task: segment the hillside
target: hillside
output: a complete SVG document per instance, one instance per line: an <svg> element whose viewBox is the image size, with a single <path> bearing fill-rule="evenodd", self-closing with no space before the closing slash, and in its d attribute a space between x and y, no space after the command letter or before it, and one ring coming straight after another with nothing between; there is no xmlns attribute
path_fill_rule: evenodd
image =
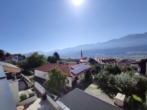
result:
<svg viewBox="0 0 147 110"><path fill-rule="evenodd" d="M128 57L138 55L143 57L147 55L147 31L146 33L140 34L132 34L122 37L118 39L114 39L106 42L93 44L89 44L81 45L74 47L67 48L60 50L56 50L47 52L37 51L41 54L43 54L47 56L52 55L55 51L59 53L62 57L80 57L80 51L82 50L84 55L87 56L94 56L109 55L125 57L126 56ZM31 54L32 53L27 53L29 54L24 54L27 56Z"/></svg>

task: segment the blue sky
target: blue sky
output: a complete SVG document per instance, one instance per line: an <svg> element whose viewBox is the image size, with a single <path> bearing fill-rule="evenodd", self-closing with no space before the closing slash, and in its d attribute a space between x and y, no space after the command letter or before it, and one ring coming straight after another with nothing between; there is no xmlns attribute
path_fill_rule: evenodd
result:
<svg viewBox="0 0 147 110"><path fill-rule="evenodd" d="M81 5L77 6L73 4L72 0L0 0L0 48L12 53L25 53L33 51L45 51L45 52L57 49L61 49L75 46L79 45L92 43L103 42L113 39L122 37L129 34L142 33L147 32L147 0L83 0L83 3Z"/></svg>

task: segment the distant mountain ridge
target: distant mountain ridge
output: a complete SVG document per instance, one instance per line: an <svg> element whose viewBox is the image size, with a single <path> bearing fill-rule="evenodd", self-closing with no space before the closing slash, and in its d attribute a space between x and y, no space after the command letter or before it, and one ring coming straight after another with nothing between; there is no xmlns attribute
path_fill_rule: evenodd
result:
<svg viewBox="0 0 147 110"><path fill-rule="evenodd" d="M89 52L97 50L103 50L107 51L106 50L108 51L110 48L110 50L112 49L113 51L113 48L125 48L125 50L128 46L128 48L131 47L140 46L144 47L142 46L147 45L147 31L146 33L140 34L132 34L122 37L118 39L113 39L109 41L101 43L91 44L80 45L75 47L65 48L66 49L52 51L46 52L39 51L39 53L46 55L46 56L51 55L56 51L62 56L71 56L71 53L74 55L72 56L76 55L76 52L79 56L79 52L82 50L83 51L89 51ZM133 50L134 52L134 47ZM93 55L95 55L94 53Z"/></svg>

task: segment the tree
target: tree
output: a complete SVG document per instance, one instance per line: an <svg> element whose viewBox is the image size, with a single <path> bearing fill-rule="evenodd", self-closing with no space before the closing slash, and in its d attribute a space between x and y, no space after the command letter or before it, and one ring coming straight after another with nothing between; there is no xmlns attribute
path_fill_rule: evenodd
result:
<svg viewBox="0 0 147 110"><path fill-rule="evenodd" d="M92 80L92 70L87 70L85 75L85 79L87 82L91 82Z"/></svg>
<svg viewBox="0 0 147 110"><path fill-rule="evenodd" d="M67 75L66 75L57 67L55 67L48 72L49 80L48 80L44 83L44 87L47 89L52 89L50 88L55 89L59 91L65 88L66 87L67 79Z"/></svg>
<svg viewBox="0 0 147 110"><path fill-rule="evenodd" d="M0 49L0 58L4 56L4 51Z"/></svg>
<svg viewBox="0 0 147 110"><path fill-rule="evenodd" d="M56 51L53 55L55 58L56 56L56 59L60 61L60 57L58 53Z"/></svg>
<svg viewBox="0 0 147 110"><path fill-rule="evenodd" d="M56 63L57 62L57 58L54 56L49 56L47 59L48 62L52 63Z"/></svg>
<svg viewBox="0 0 147 110"><path fill-rule="evenodd" d="M121 72L121 68L119 66L115 65L116 66L110 65L106 65L104 68L104 70L110 72L108 73L116 74L120 74Z"/></svg>
<svg viewBox="0 0 147 110"><path fill-rule="evenodd" d="M100 71L96 76L95 74L95 79L97 82L97 84L101 84L105 86L107 86L109 79L109 75L111 75L107 72L109 71Z"/></svg>
<svg viewBox="0 0 147 110"><path fill-rule="evenodd" d="M7 57L11 55L10 53L6 53L5 56Z"/></svg>
<svg viewBox="0 0 147 110"><path fill-rule="evenodd" d="M27 65L29 68L33 68L43 65L47 63L46 57L43 55L41 55L36 52L34 53L30 56L28 57L26 61Z"/></svg>
<svg viewBox="0 0 147 110"><path fill-rule="evenodd" d="M136 90L137 94L138 94L143 97L144 97L145 93L147 90L147 78L143 76L134 76L134 77L137 81L137 86L136 84L137 92Z"/></svg>
<svg viewBox="0 0 147 110"><path fill-rule="evenodd" d="M125 73L121 73L123 74L116 75L115 78L115 82L117 86L117 87L121 88L122 92L124 92L127 96L132 94L132 92L134 88L135 86L136 88L137 82L134 78L135 77L131 77L129 74Z"/></svg>
<svg viewBox="0 0 147 110"><path fill-rule="evenodd" d="M25 69L29 69L29 65L28 65L27 61L22 61L24 62L19 62L18 65L19 67Z"/></svg>

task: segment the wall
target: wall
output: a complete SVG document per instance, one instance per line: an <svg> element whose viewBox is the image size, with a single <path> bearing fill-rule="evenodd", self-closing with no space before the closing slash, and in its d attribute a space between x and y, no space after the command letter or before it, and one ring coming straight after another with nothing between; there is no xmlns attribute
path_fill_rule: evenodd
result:
<svg viewBox="0 0 147 110"><path fill-rule="evenodd" d="M21 69L20 68L16 68L5 66L3 64L3 67L4 71L9 72L15 72L13 73L21 72Z"/></svg>
<svg viewBox="0 0 147 110"><path fill-rule="evenodd" d="M14 56L12 59L12 61L16 62L17 64L18 60L18 56Z"/></svg>
<svg viewBox="0 0 147 110"><path fill-rule="evenodd" d="M69 82L70 83L66 84L66 86L71 87L72 87L72 83L74 79L71 77L67 77L67 78Z"/></svg>
<svg viewBox="0 0 147 110"><path fill-rule="evenodd" d="M9 83L9 85L13 98L16 105L18 104L20 99L19 98L19 94L18 85L18 81L17 80L15 81L10 81L12 82L8 81Z"/></svg>
<svg viewBox="0 0 147 110"><path fill-rule="evenodd" d="M56 103L55 103L53 99L51 99L47 94L47 99L56 109L57 110L61 110L60 106ZM38 82L37 83L36 81L34 86L41 94L45 92L44 86L43 88Z"/></svg>
<svg viewBox="0 0 147 110"><path fill-rule="evenodd" d="M46 72L41 71L37 70L35 70L35 76L45 79L48 79L48 73Z"/></svg>
<svg viewBox="0 0 147 110"><path fill-rule="evenodd" d="M30 103L36 100L37 100L37 96L35 95L27 99L20 102L19 101L19 105L25 105L27 102L29 104Z"/></svg>

